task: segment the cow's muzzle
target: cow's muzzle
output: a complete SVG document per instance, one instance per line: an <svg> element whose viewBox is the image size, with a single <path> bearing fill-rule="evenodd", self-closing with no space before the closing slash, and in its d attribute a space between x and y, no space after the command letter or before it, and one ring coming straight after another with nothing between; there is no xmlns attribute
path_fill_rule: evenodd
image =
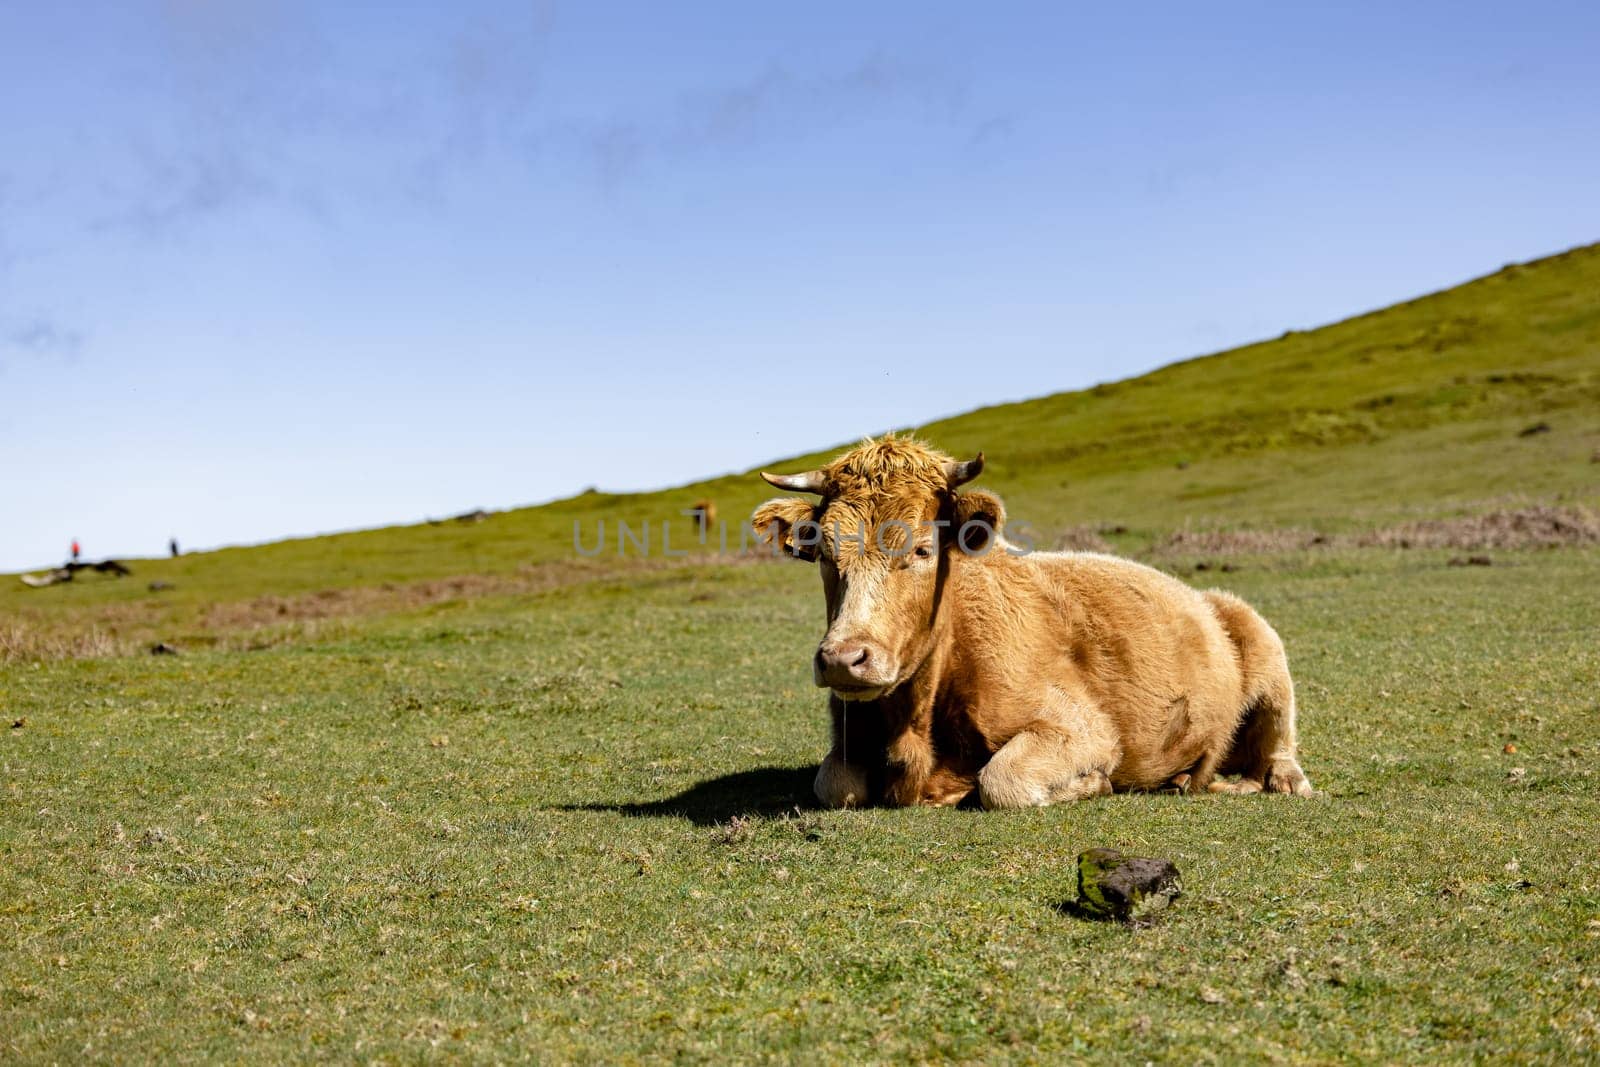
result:
<svg viewBox="0 0 1600 1067"><path fill-rule="evenodd" d="M843 699L874 699L893 682L892 665L888 663L888 657L883 651L868 643L824 641L819 647L813 662L815 683L820 687L830 688Z"/></svg>

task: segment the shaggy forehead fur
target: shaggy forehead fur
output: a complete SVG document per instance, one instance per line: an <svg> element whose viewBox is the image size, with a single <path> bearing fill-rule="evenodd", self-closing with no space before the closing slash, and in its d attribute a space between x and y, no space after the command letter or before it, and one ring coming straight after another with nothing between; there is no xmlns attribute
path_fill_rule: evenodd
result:
<svg viewBox="0 0 1600 1067"><path fill-rule="evenodd" d="M952 498L948 475L950 457L909 437L888 436L867 440L824 467L825 493L819 520L834 554L847 558L859 555L875 556L885 549L899 552L920 523L932 517L944 501ZM852 535L866 530L865 547Z"/></svg>
<svg viewBox="0 0 1600 1067"><path fill-rule="evenodd" d="M826 485L825 498L830 503L841 503L857 507L879 503L886 496L899 500L922 502L929 498L948 495L950 457L912 438L890 434L878 439L868 439L822 468Z"/></svg>

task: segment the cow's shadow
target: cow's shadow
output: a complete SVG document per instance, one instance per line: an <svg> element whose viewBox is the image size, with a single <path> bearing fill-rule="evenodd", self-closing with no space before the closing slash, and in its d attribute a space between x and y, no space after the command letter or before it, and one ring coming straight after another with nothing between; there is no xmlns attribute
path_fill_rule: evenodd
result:
<svg viewBox="0 0 1600 1067"><path fill-rule="evenodd" d="M732 773L700 782L670 797L650 802L611 804L597 803L564 805L558 810L577 811L614 811L630 817L653 818L672 817L687 818L699 827L723 823L736 816L774 817L798 808L816 807L812 786L819 766L813 764L799 767L765 767Z"/></svg>

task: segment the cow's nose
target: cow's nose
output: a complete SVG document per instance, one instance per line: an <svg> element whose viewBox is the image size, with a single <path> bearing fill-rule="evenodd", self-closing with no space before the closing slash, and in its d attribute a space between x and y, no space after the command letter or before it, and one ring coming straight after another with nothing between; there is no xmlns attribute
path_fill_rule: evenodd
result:
<svg viewBox="0 0 1600 1067"><path fill-rule="evenodd" d="M825 643L819 647L816 656L816 664L819 683L825 685L859 685L873 667L871 650L868 645L856 643L834 645Z"/></svg>

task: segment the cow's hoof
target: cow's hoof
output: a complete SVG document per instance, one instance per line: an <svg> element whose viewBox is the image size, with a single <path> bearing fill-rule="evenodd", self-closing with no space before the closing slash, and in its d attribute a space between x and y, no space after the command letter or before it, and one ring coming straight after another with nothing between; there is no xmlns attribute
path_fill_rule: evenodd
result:
<svg viewBox="0 0 1600 1067"><path fill-rule="evenodd" d="M1050 791L1049 803L1057 803L1109 795L1113 793L1113 785L1108 775L1103 771L1097 769L1088 771L1068 782L1059 784Z"/></svg>
<svg viewBox="0 0 1600 1067"><path fill-rule="evenodd" d="M1064 780L1048 783L1017 776L991 772L992 765L979 775L979 790L982 806L988 810L1038 807L1108 795L1114 791L1108 775L1100 770L1091 770Z"/></svg>
<svg viewBox="0 0 1600 1067"><path fill-rule="evenodd" d="M1047 806L1050 802L1049 793L1043 786L1036 782L1006 780L997 775L991 775L986 779L980 775L979 797L982 807L987 810L997 810Z"/></svg>
<svg viewBox="0 0 1600 1067"><path fill-rule="evenodd" d="M1291 759L1273 761L1268 770L1265 787L1268 792L1306 797L1314 795L1314 790L1309 780L1295 760Z"/></svg>
<svg viewBox="0 0 1600 1067"><path fill-rule="evenodd" d="M1208 787L1209 791L1213 793L1236 795L1248 795L1260 793L1263 787L1260 781L1248 778L1243 778L1236 781L1218 779L1211 782Z"/></svg>

